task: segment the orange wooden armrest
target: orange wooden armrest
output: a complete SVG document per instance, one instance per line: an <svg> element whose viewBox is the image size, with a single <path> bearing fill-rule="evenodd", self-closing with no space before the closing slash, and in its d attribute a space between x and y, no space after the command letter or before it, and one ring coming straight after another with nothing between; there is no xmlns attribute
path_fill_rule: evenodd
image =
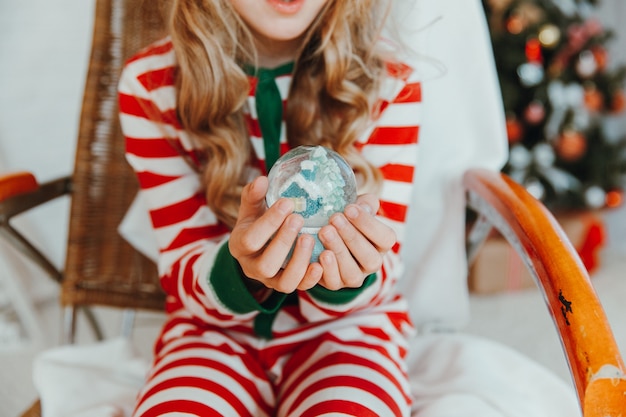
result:
<svg viewBox="0 0 626 417"><path fill-rule="evenodd" d="M588 275L578 255L552 214L523 188L504 174L481 169L471 169L465 174L463 182L468 194L468 204L499 231L519 253L542 291L562 342L582 409L585 417L626 416L626 369L602 306L593 288Z"/></svg>
<svg viewBox="0 0 626 417"><path fill-rule="evenodd" d="M0 202L12 197L18 195L34 191L39 187L39 185L34 175L29 172L16 172L3 175L0 175Z"/></svg>
<svg viewBox="0 0 626 417"><path fill-rule="evenodd" d="M17 172L10 174L0 175L0 223L4 223L8 222L10 218L61 196L71 192L71 177L64 177L39 184L33 174L26 172Z"/></svg>
<svg viewBox="0 0 626 417"><path fill-rule="evenodd" d="M11 221L13 217L61 196L71 193L71 177L65 177L40 184L30 172L19 172L0 176L0 236L4 238L17 249L41 267L55 280L61 282L62 274L36 246L18 230L11 226Z"/></svg>

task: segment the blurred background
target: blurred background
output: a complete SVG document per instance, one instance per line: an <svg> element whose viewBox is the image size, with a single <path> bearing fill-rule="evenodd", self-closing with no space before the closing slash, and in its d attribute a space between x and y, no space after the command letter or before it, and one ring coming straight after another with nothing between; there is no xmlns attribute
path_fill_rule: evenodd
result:
<svg viewBox="0 0 626 417"><path fill-rule="evenodd" d="M505 170L553 209L590 270L622 350L626 353L626 325L620 322L626 313L626 278L623 273L626 262L626 210L623 204L626 163L626 131L624 83L626 58L626 3L620 0L585 1L579 0L484 0L505 106L511 156ZM71 174L80 106L90 42L94 0L33 0L18 2L0 0L0 171L31 170L41 182ZM38 269L0 239L0 404L0 416L16 416L37 396L31 380L31 359L41 350L58 344L61 315L57 305L57 287ZM488 241L470 274L473 319L468 331L504 342L530 355L568 381L568 372L555 331L541 298L506 245L496 236ZM40 249L60 268L63 262L69 203L64 197L15 220L15 225L34 239ZM147 320L144 349L149 350L155 321ZM102 317L114 319L115 314L102 310ZM114 331L113 319L108 326Z"/></svg>

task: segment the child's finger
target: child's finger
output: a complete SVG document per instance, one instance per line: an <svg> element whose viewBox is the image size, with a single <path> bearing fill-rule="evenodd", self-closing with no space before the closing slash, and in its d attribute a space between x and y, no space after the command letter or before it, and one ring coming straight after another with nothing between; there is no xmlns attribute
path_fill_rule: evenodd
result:
<svg viewBox="0 0 626 417"><path fill-rule="evenodd" d="M347 254L336 253L344 283L354 285L358 284L349 279L346 281L346 277L353 277L355 272L353 264L355 260L360 267L359 272L363 272L367 275L378 270L382 264L382 258L378 248L373 245L371 241L362 234L362 232L349 222L343 214L337 213L331 217L331 224L335 227L348 251Z"/></svg>
<svg viewBox="0 0 626 417"><path fill-rule="evenodd" d="M380 201L375 195L371 194L365 194L358 196L356 203L359 207L363 208L364 211L373 216L378 212L380 205Z"/></svg>
<svg viewBox="0 0 626 417"><path fill-rule="evenodd" d="M259 257L257 263L256 273L259 278L268 279L276 276L292 248L304 221L300 215L293 214L288 217L275 235L271 239ZM303 276L310 257L310 252L308 257L301 261L304 265L300 272L300 278ZM296 245L298 250L294 255L297 255L296 259L298 260L302 257L301 253L307 249L301 249L302 243ZM292 291L296 288L299 283L300 279L298 281L294 283ZM291 292L283 290L280 292ZM273 288L276 285L272 284Z"/></svg>
<svg viewBox="0 0 626 417"><path fill-rule="evenodd" d="M358 204L352 204L347 206L344 212L347 219L365 238L373 244L380 253L384 253L391 249L396 242L396 234L390 227L381 222L375 217L367 212L363 207Z"/></svg>
<svg viewBox="0 0 626 417"><path fill-rule="evenodd" d="M245 234L241 236L241 245L245 247L248 253L255 253L263 249L278 232L281 228L290 214L293 212L293 202L287 199L281 199L258 218L254 218L250 223L246 225L246 229ZM295 239L295 235L291 237L284 237L284 239L291 239L291 243Z"/></svg>
<svg viewBox="0 0 626 417"><path fill-rule="evenodd" d="M319 262L323 269L323 273L319 283L324 287L330 290L335 291L344 287L341 278L336 258L333 252L329 250L324 250L319 257Z"/></svg>
<svg viewBox="0 0 626 417"><path fill-rule="evenodd" d="M307 268L307 271L298 288L299 290L304 291L308 290L312 288L319 283L321 278L323 274L323 270L322 266L318 263L310 263Z"/></svg>
<svg viewBox="0 0 626 417"><path fill-rule="evenodd" d="M265 210L265 197L268 187L268 180L266 176L262 176L257 178L243 188L241 198L241 204L238 216L240 222L251 218L252 220L258 218Z"/></svg>
<svg viewBox="0 0 626 417"><path fill-rule="evenodd" d="M278 279L280 281L272 284L276 290L286 293L291 293L300 287L308 271L312 252L314 247L314 239L308 235L300 235L297 239L290 259ZM314 279L314 277L309 277L309 280Z"/></svg>
<svg viewBox="0 0 626 417"><path fill-rule="evenodd" d="M342 287L349 287L354 288L360 286L364 277L364 274L360 266L354 258L353 254L337 231L334 226L326 226L319 231L319 236L325 248L333 253L337 267ZM359 246L369 245L373 249L369 243L350 225L348 225L355 233L355 238L360 240ZM374 250L375 255L378 257L381 256Z"/></svg>

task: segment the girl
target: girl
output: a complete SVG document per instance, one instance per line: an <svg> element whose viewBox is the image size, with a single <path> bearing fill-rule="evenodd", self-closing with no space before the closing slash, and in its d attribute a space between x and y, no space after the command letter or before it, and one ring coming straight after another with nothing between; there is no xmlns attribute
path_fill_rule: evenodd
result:
<svg viewBox="0 0 626 417"><path fill-rule="evenodd" d="M166 0L165 9L169 36L145 49L128 61L119 86L121 121L127 144L127 159L135 171L160 250L158 269L167 298L167 320L155 345L154 362L136 406L134 416L183 415L210 416L315 416L333 413L358 416L407 416L411 402L404 360L412 328L405 301L394 290L402 265L398 259L411 192L418 131L420 87L412 68L394 59L391 48L380 39L390 4L384 0ZM298 233L304 222L286 198L266 208L267 172L280 155L297 145L324 145L344 155L358 178L360 197L320 230L319 237L325 248L316 263L309 262L314 244L312 236ZM295 242L292 257L282 265Z"/></svg>

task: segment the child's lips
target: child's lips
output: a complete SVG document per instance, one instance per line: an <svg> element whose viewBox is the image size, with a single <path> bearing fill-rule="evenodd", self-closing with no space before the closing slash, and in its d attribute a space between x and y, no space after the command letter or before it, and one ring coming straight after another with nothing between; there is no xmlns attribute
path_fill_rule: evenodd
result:
<svg viewBox="0 0 626 417"><path fill-rule="evenodd" d="M268 3L277 11L282 14L294 14L298 12L302 7L304 3L304 0L268 0Z"/></svg>

